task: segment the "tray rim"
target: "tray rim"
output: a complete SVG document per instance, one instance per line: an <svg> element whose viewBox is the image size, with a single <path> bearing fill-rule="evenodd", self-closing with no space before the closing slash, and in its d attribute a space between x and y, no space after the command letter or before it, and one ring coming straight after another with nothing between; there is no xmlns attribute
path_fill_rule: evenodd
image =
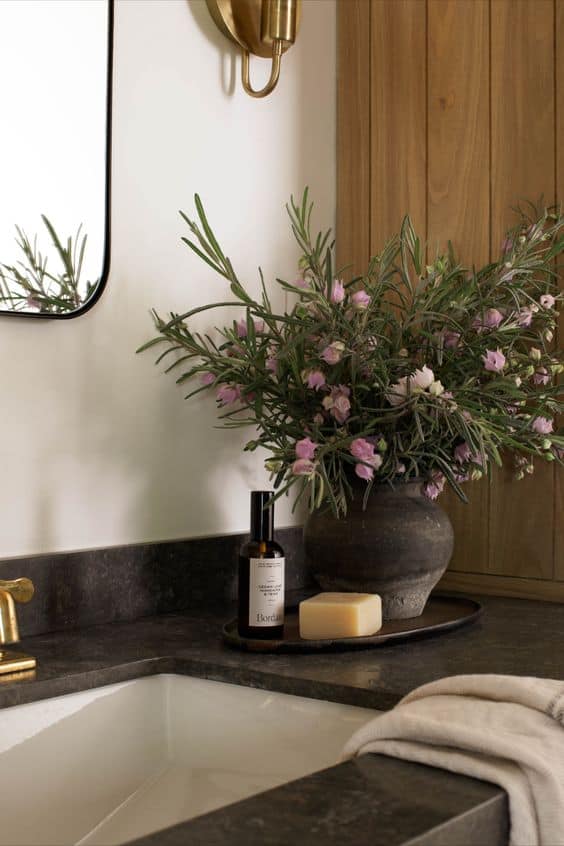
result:
<svg viewBox="0 0 564 846"><path fill-rule="evenodd" d="M248 652L277 654L284 653L314 653L324 651L350 651L358 649L376 648L394 642L403 642L442 632L452 631L477 620L483 613L483 606L477 599L461 594L452 594L438 590L427 600L441 599L468 605L468 613L455 619L431 624L419 628L382 634L378 632L369 636L311 641L299 640L265 640L241 637L232 627L237 624L236 616L222 625L222 638L224 643L233 648ZM298 604L294 604L285 610L290 611L296 608ZM414 620L419 618L408 618Z"/></svg>

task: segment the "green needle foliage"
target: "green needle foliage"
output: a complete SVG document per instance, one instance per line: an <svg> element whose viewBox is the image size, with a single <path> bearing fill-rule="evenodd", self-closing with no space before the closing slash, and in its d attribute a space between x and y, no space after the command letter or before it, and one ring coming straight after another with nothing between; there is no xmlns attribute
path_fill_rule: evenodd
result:
<svg viewBox="0 0 564 846"><path fill-rule="evenodd" d="M42 220L52 243L59 266L56 271L48 267L48 257L40 252L37 242L37 234L32 241L20 227L16 227L17 236L16 243L23 257L20 261L10 265L0 262L0 308L18 312L38 311L44 313L57 314L75 311L88 300L100 282L99 278L93 281L83 281L82 276L87 239L80 225L74 238L70 235L64 243L47 217L42 214Z"/></svg>
<svg viewBox="0 0 564 846"><path fill-rule="evenodd" d="M220 246L196 195L197 222L181 213L191 233L182 241L231 285L232 300L202 306L164 319L152 312L158 335L140 349L165 346L156 363L169 362L165 372L180 371L177 384L198 381L186 398L215 389L222 427L253 426L257 435L245 445L247 450L266 449L278 497L297 484L297 501L307 494L311 510L326 503L340 516L363 478L365 503L375 481L392 483L421 478L426 495L435 499L447 482L464 501L464 483L479 478L512 454L517 479L533 471L533 458L564 463L564 435L556 430L555 417L563 410L562 355L554 347L559 301L555 260L564 250L564 217L560 208L522 209L495 262L469 271L456 259L451 246L426 264L426 249L406 216L400 230L372 260L364 274L342 282L346 269L334 269L332 232L311 233L312 207L306 190L299 205L292 198L287 208L293 233L302 252L298 281L276 281L290 295L291 307L277 314L261 272L262 293L256 300L246 290ZM190 328L191 318L199 312L234 306L236 319L229 325L204 335Z"/></svg>

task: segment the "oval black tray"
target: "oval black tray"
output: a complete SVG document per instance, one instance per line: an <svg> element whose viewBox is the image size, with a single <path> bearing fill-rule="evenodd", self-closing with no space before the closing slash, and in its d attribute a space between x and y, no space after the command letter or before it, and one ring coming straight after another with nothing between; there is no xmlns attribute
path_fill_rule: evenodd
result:
<svg viewBox="0 0 564 846"><path fill-rule="evenodd" d="M332 651L373 647L423 636L428 634L451 630L471 622L479 617L482 612L482 606L477 602L466 597L437 594L431 596L422 614L418 617L403 620L387 621L377 633L372 636L317 640L305 640L299 637L299 621L297 608L287 609L285 615L284 638L274 640L265 640L241 637L238 633L236 619L230 621L223 626L223 641L234 647L251 652L274 653Z"/></svg>

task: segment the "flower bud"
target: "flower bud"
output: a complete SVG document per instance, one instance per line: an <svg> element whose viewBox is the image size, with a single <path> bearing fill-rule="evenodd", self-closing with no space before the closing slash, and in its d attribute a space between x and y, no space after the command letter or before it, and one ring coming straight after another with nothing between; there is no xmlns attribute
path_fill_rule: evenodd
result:
<svg viewBox="0 0 564 846"><path fill-rule="evenodd" d="M283 464L280 460L272 459L267 459L264 463L265 469L272 473L277 473L283 468Z"/></svg>
<svg viewBox="0 0 564 846"><path fill-rule="evenodd" d="M376 444L377 449L381 452L385 452L387 450L388 446L386 441L384 438L380 438Z"/></svg>
<svg viewBox="0 0 564 846"><path fill-rule="evenodd" d="M553 341L554 335L553 331L551 329L547 329L544 334L544 335L545 340L549 343Z"/></svg>
<svg viewBox="0 0 564 846"><path fill-rule="evenodd" d="M444 393L444 388L440 380L434 380L429 387L429 393L437 397Z"/></svg>
<svg viewBox="0 0 564 846"><path fill-rule="evenodd" d="M519 387L522 385L522 380L520 376L516 376L514 380L516 386Z"/></svg>
<svg viewBox="0 0 564 846"><path fill-rule="evenodd" d="M527 378L533 375L535 371L535 367L531 365L525 369L524 374Z"/></svg>
<svg viewBox="0 0 564 846"><path fill-rule="evenodd" d="M549 451L544 454L545 461L546 460L550 462L555 460L555 456L554 453Z"/></svg>
<svg viewBox="0 0 564 846"><path fill-rule="evenodd" d="M542 354L541 350L539 348L533 347L529 350L529 355L532 360L538 362L541 360Z"/></svg>
<svg viewBox="0 0 564 846"><path fill-rule="evenodd" d="M542 440L541 446L543 450L550 450L552 446L552 442L550 439L546 438Z"/></svg>

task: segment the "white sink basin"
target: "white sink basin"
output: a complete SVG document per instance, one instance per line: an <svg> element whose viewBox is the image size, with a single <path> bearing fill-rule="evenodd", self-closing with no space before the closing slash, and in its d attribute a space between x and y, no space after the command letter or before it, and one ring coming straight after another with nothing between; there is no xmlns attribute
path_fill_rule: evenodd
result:
<svg viewBox="0 0 564 846"><path fill-rule="evenodd" d="M217 808L336 763L341 748L353 731L374 716L375 711L187 677L163 675L0 710L0 793L3 812L0 827L0 846L61 846L65 844L119 844Z"/></svg>

